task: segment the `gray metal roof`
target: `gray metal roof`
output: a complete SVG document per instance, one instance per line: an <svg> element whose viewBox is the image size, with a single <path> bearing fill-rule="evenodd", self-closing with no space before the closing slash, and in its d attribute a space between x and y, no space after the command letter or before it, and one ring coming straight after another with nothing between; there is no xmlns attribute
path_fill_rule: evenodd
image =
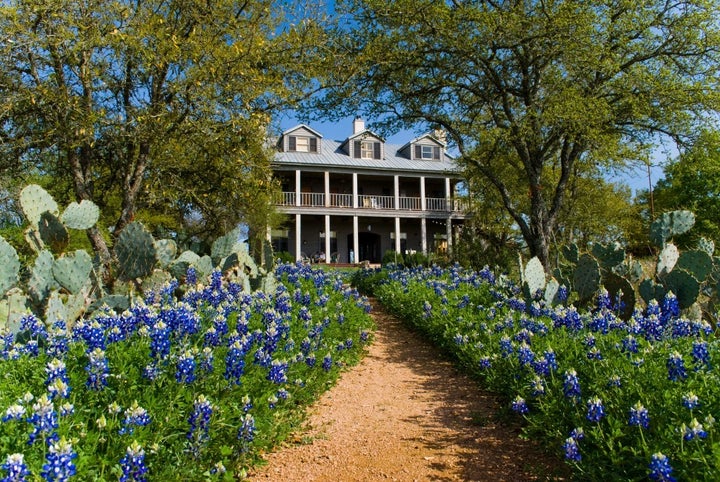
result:
<svg viewBox="0 0 720 482"><path fill-rule="evenodd" d="M289 152L277 152L272 164L278 167L311 167L334 168L345 170L366 171L370 170L393 171L406 174L410 171L420 174L449 174L458 176L460 171L453 158L444 153L442 160L413 160L399 154L400 148L405 147L397 144L384 144L385 159L359 159L351 157L340 148L345 141L335 141L323 139L320 153Z"/></svg>

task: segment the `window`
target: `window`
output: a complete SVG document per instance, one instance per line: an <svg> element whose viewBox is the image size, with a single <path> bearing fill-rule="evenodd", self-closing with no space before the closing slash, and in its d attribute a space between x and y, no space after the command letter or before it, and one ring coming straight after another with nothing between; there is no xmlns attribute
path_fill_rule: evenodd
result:
<svg viewBox="0 0 720 482"><path fill-rule="evenodd" d="M317 138L313 137L297 136L290 136L289 138L288 147L289 151L300 152L318 152L318 147Z"/></svg>
<svg viewBox="0 0 720 482"><path fill-rule="evenodd" d="M371 159L373 158L374 150L374 143L370 141L362 141L361 144L361 158L366 159Z"/></svg>
<svg viewBox="0 0 720 482"><path fill-rule="evenodd" d="M433 159L433 146L422 146L422 159Z"/></svg>
<svg viewBox="0 0 720 482"><path fill-rule="evenodd" d="M428 145L419 145L415 144L415 159L432 160L440 160L440 147L436 146Z"/></svg>
<svg viewBox="0 0 720 482"><path fill-rule="evenodd" d="M359 140L354 141L353 156L354 158L371 159L382 159L382 147L380 142L365 140L361 141Z"/></svg>

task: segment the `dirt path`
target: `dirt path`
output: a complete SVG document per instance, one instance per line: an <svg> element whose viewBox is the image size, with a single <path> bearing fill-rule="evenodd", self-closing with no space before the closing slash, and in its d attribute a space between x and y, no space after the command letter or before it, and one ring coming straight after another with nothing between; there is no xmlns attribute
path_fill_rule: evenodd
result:
<svg viewBox="0 0 720 482"><path fill-rule="evenodd" d="M558 480L556 474L563 472L562 464L543 455L531 444L518 438L518 430L495 420L499 406L496 398L479 390L472 380L458 373L436 349L374 303L373 311L377 325L375 340L361 364L343 374L337 384L312 407L305 433L297 435L296 442L266 456L267 464L249 475L251 481L329 481L337 482L394 480L399 481L503 481Z"/></svg>

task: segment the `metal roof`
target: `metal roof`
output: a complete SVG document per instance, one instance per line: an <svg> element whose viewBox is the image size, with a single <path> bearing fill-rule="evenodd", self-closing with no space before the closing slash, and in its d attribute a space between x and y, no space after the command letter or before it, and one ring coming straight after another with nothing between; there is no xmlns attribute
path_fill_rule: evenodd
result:
<svg viewBox="0 0 720 482"><path fill-rule="evenodd" d="M459 175L460 171L454 159L445 153L442 160L413 160L400 154L400 150L407 145L390 144L384 143L384 159L360 159L351 157L340 148L345 141L334 141L323 138L320 153L290 152L277 152L272 164L277 167L310 167L335 168L345 170L368 171L372 170L387 171L393 171L404 173L410 171L420 174L448 174Z"/></svg>

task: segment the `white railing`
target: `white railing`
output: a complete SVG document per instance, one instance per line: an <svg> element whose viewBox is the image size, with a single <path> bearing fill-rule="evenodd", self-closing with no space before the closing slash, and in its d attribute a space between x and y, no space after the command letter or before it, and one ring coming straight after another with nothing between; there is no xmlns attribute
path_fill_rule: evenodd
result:
<svg viewBox="0 0 720 482"><path fill-rule="evenodd" d="M325 205L325 193L300 193L300 207L353 207L353 194L342 194L330 193L328 200L329 204ZM425 210L437 212L465 212L466 200L457 198L452 199L440 198L425 198ZM358 195L358 208L363 209L395 210L395 198L391 196L367 195ZM398 211L422 211L422 197L398 197ZM278 205L285 206L296 206L296 192L283 192Z"/></svg>

